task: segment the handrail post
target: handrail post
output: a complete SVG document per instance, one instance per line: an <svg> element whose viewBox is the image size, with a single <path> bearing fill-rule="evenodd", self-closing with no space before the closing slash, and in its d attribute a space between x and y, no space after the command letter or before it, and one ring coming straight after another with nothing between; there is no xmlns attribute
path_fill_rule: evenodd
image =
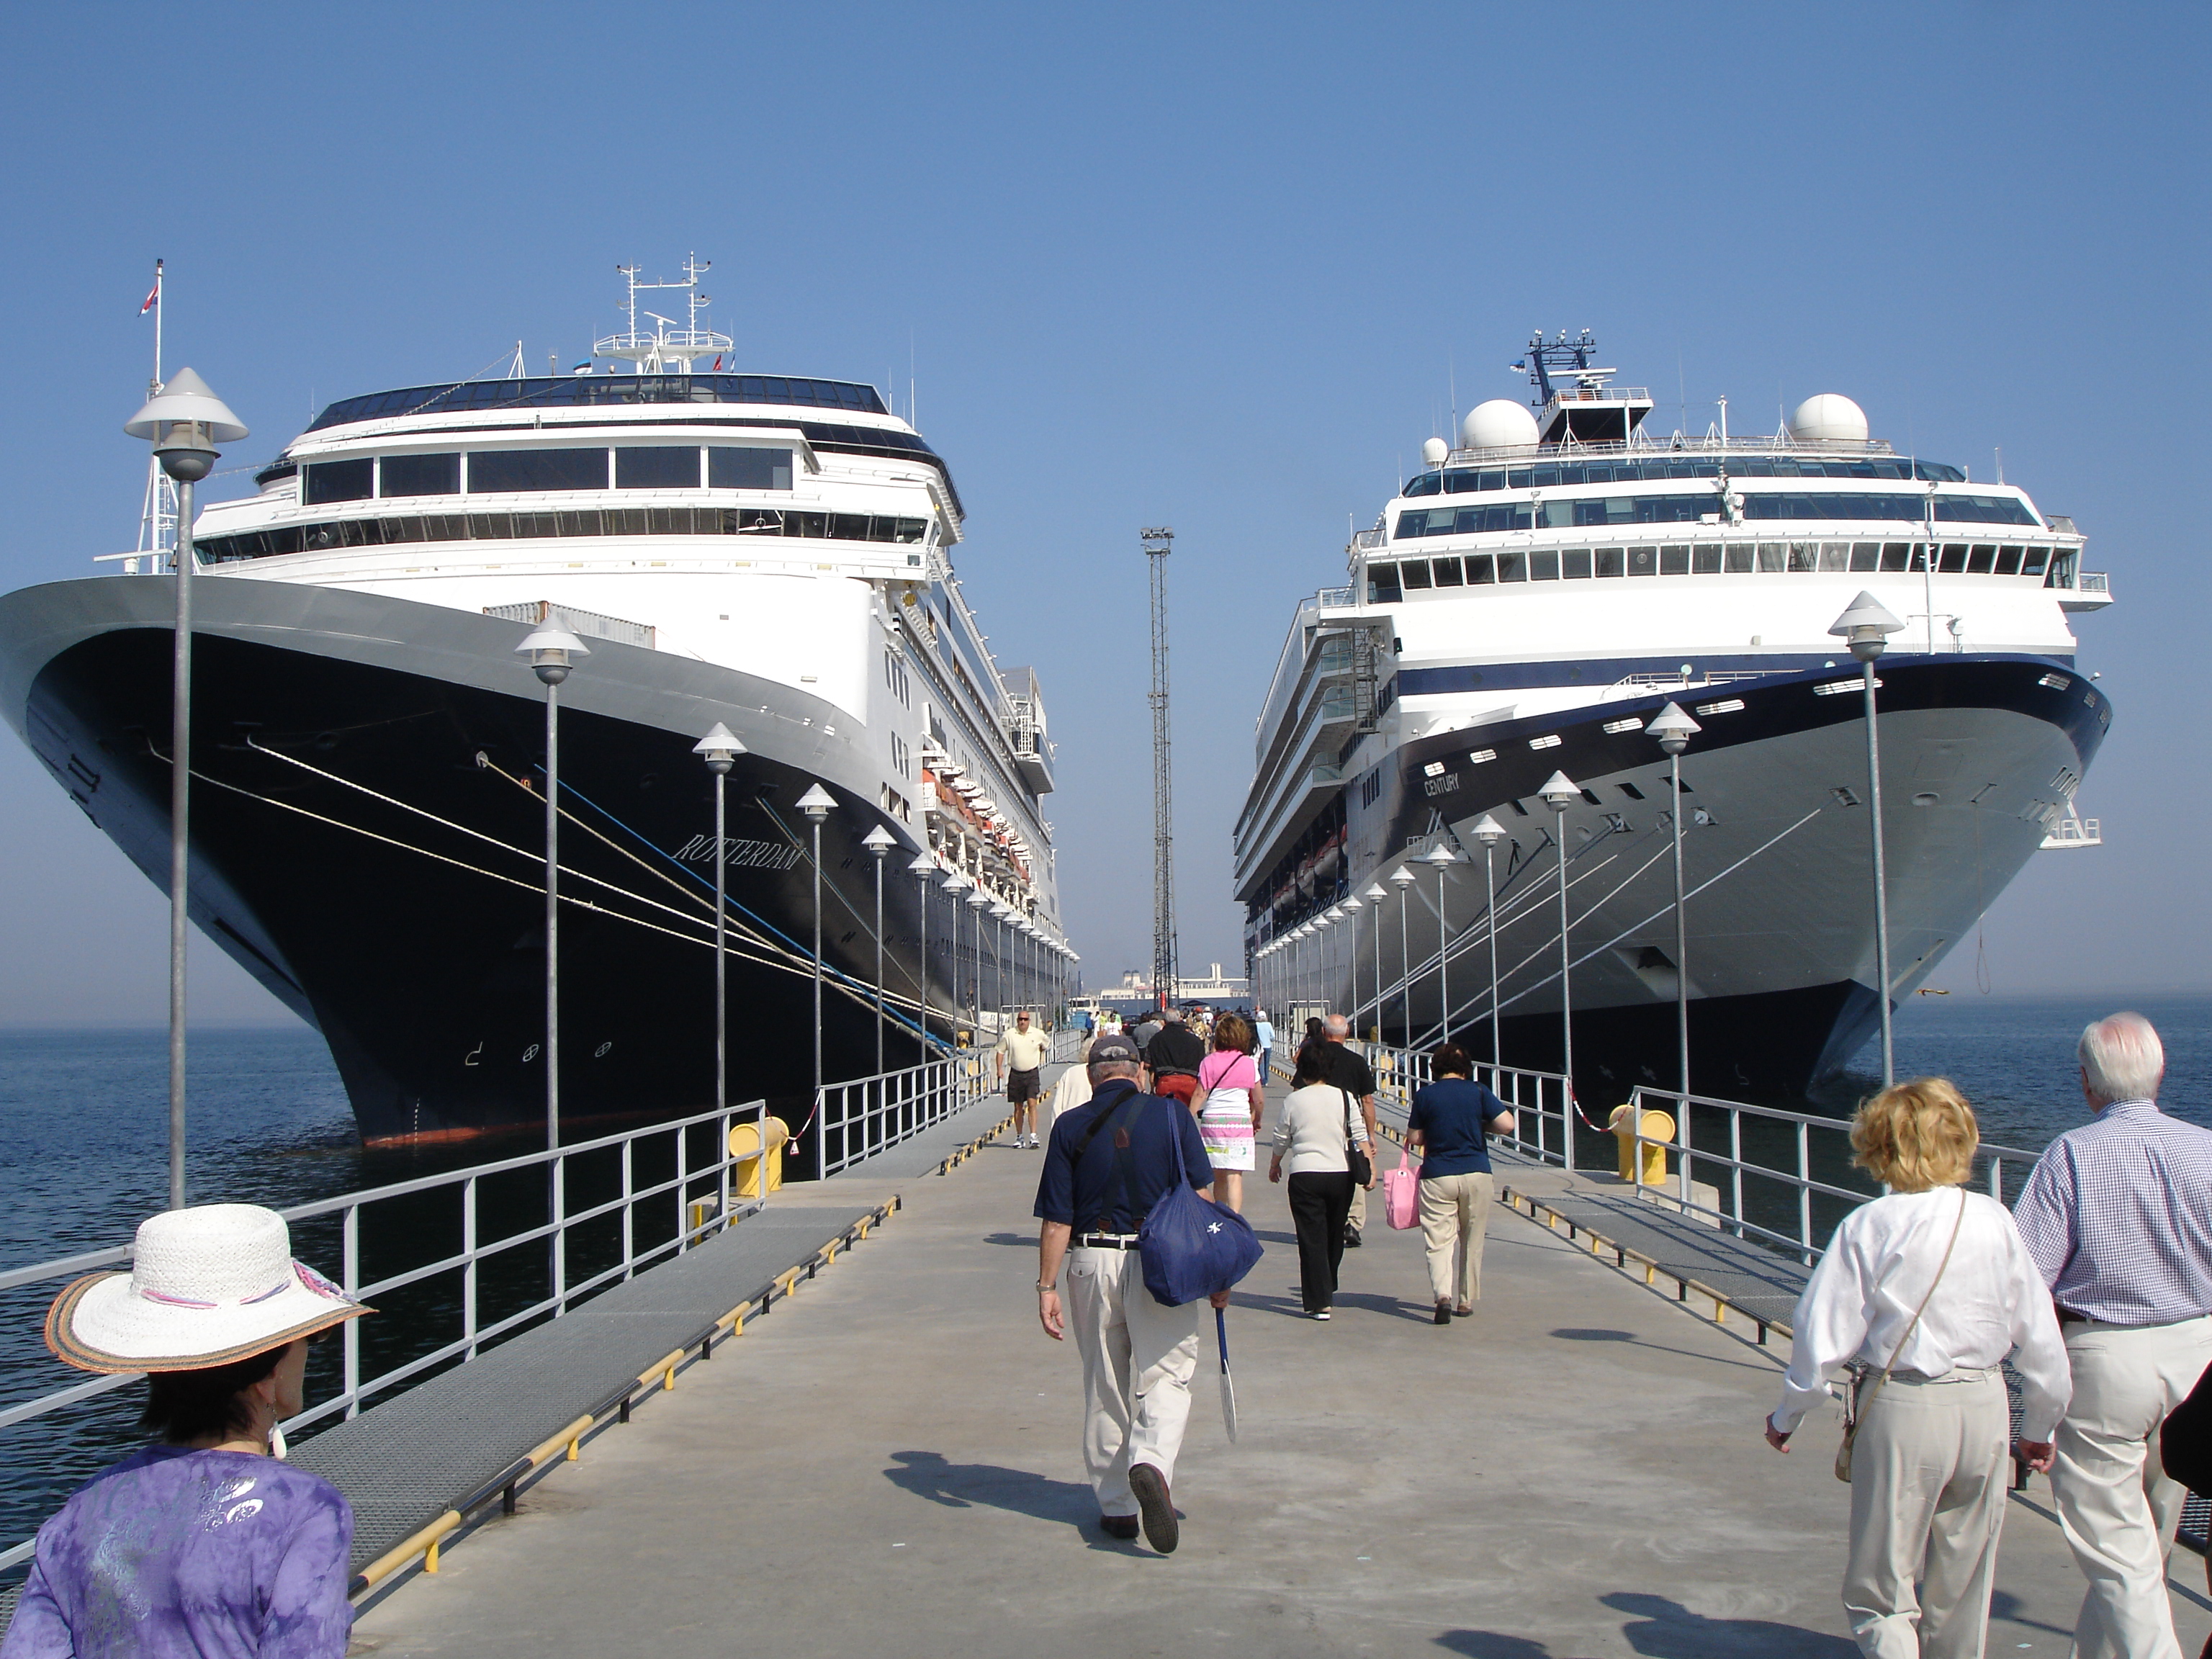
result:
<svg viewBox="0 0 2212 1659"><path fill-rule="evenodd" d="M1677 1136L1680 1150L1678 1165L1678 1200L1682 1213L1687 1217L1693 1196L1692 1109L1691 1097L1686 1091L1680 1097L1680 1110L1677 1128Z"/></svg>
<svg viewBox="0 0 2212 1659"><path fill-rule="evenodd" d="M1741 1113L1731 1108L1729 1114L1732 1202L1737 1237L1744 1237L1742 1147L1741 1127Z"/></svg>
<svg viewBox="0 0 2212 1659"><path fill-rule="evenodd" d="M634 1194L635 1188L633 1156L635 1139L626 1139L621 1147L621 1195L623 1202L621 1215L621 1236L625 1280L634 1277L635 1256L634 1226Z"/></svg>
<svg viewBox="0 0 2212 1659"><path fill-rule="evenodd" d="M349 1419L359 1414L360 1357L358 1321L349 1319L343 1323L343 1395L346 1401L344 1416ZM358 1203L346 1207L342 1222L342 1285L349 1300L356 1299L360 1282Z"/></svg>
<svg viewBox="0 0 2212 1659"><path fill-rule="evenodd" d="M478 1244L477 1178L472 1176L465 1180L463 1189L463 1224L464 1282L463 1334L467 1342L465 1358L472 1359L477 1355L477 1335L478 1326Z"/></svg>
<svg viewBox="0 0 2212 1659"><path fill-rule="evenodd" d="M1799 1235L1802 1257L1808 1264L1813 1260L1812 1235L1811 1189L1809 1184L1809 1142L1807 1123L1796 1123L1799 1185Z"/></svg>
<svg viewBox="0 0 2212 1659"><path fill-rule="evenodd" d="M689 1188L690 1169L689 1162L689 1137L691 1128L687 1125L676 1130L676 1180L672 1195L674 1200L678 1255L688 1253L691 1241Z"/></svg>

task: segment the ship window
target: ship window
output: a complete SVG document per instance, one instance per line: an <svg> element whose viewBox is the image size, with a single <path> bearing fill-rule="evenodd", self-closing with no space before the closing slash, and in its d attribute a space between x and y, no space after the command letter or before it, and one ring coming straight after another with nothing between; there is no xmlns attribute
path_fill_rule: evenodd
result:
<svg viewBox="0 0 2212 1659"><path fill-rule="evenodd" d="M700 485L699 451L696 446L656 446L653 447L622 447L615 449L615 483L617 489L697 489Z"/></svg>
<svg viewBox="0 0 2212 1659"><path fill-rule="evenodd" d="M1911 544L1893 543L1883 544L1880 568L1883 572L1900 572L1908 569L1911 549Z"/></svg>
<svg viewBox="0 0 2212 1659"><path fill-rule="evenodd" d="M1793 542L1789 544L1788 569L1792 572L1808 572L1815 569L1817 565L1817 544L1803 542Z"/></svg>
<svg viewBox="0 0 2212 1659"><path fill-rule="evenodd" d="M1440 475L1432 472L1420 475L1409 481L1401 493L1404 497L1418 497L1436 495L1445 486L1445 481ZM1451 477L1454 493L1457 493L1456 480L1465 475L1454 473Z"/></svg>
<svg viewBox="0 0 2212 1659"><path fill-rule="evenodd" d="M1965 569L1969 548L1963 544L1944 544L1941 550L1939 569L1942 574L1962 574Z"/></svg>
<svg viewBox="0 0 2212 1659"><path fill-rule="evenodd" d="M1531 580L1552 580L1559 579L1560 555L1554 549L1533 551L1529 556L1529 576Z"/></svg>
<svg viewBox="0 0 2212 1659"><path fill-rule="evenodd" d="M1820 544L1819 568L1823 572L1835 572L1848 571L1850 568L1850 544L1847 543L1832 542Z"/></svg>
<svg viewBox="0 0 2212 1659"><path fill-rule="evenodd" d="M1404 586L1408 590L1427 589L1430 586L1430 573L1427 561L1410 560L1402 564L1401 568Z"/></svg>
<svg viewBox="0 0 2212 1659"><path fill-rule="evenodd" d="M305 469L303 499L307 504L320 504L366 499L374 495L374 458L366 458L309 464Z"/></svg>
<svg viewBox="0 0 2212 1659"><path fill-rule="evenodd" d="M721 489L789 490L793 486L793 465L791 450L727 447L709 447L709 487Z"/></svg>
<svg viewBox="0 0 2212 1659"><path fill-rule="evenodd" d="M2005 546L1998 550L1993 573L2000 575L2014 575L2019 574L2024 549L2015 546Z"/></svg>
<svg viewBox="0 0 2212 1659"><path fill-rule="evenodd" d="M2021 570L2023 575L2034 576L2042 574L2050 556L2050 550L2043 547L2029 547L2026 551Z"/></svg>
<svg viewBox="0 0 2212 1659"><path fill-rule="evenodd" d="M1567 501L1554 501L1542 503L1540 510L1540 524L1542 527L1557 528L1569 527L1577 522L1574 511L1577 503Z"/></svg>
<svg viewBox="0 0 2212 1659"><path fill-rule="evenodd" d="M1728 544L1724 551L1724 568L1729 574L1748 574L1753 569L1754 549L1750 544L1738 543Z"/></svg>
<svg viewBox="0 0 2212 1659"><path fill-rule="evenodd" d="M404 497L460 494L460 453L457 452L422 454L389 455L381 458L379 495L385 497Z"/></svg>
<svg viewBox="0 0 2212 1659"><path fill-rule="evenodd" d="M1377 564L1368 566L1368 597L1370 604L1390 604L1399 602L1403 596L1399 580L1398 567L1395 564Z"/></svg>
<svg viewBox="0 0 2212 1659"><path fill-rule="evenodd" d="M1596 575L1601 578L1619 577L1625 574L1625 550L1619 547L1595 549L1595 567Z"/></svg>
<svg viewBox="0 0 2212 1659"><path fill-rule="evenodd" d="M2075 584L2075 568L2078 560L2078 552L2072 550L2056 550L2052 555L2045 574L2045 586L2051 588L2073 588Z"/></svg>
<svg viewBox="0 0 2212 1659"><path fill-rule="evenodd" d="M1972 547L1966 568L1967 574L1991 574L1996 550L1993 545L1978 544Z"/></svg>
<svg viewBox="0 0 2212 1659"><path fill-rule="evenodd" d="M1758 564L1760 573L1778 574L1787 570L1789 546L1786 543L1762 542L1757 544Z"/></svg>
<svg viewBox="0 0 2212 1659"><path fill-rule="evenodd" d="M1508 583L1516 583L1527 580L1526 556L1518 552L1499 552L1494 556L1498 581Z"/></svg>
<svg viewBox="0 0 2212 1659"><path fill-rule="evenodd" d="M1469 585L1493 585L1496 580L1493 556L1483 554L1468 556L1464 562Z"/></svg>
<svg viewBox="0 0 2212 1659"><path fill-rule="evenodd" d="M1640 546L1628 549L1628 574L1632 577L1647 577L1657 573L1656 547Z"/></svg>
<svg viewBox="0 0 2212 1659"><path fill-rule="evenodd" d="M1872 572L1877 570L1880 563L1881 544L1877 543L1859 543L1852 544L1850 568L1853 572Z"/></svg>
<svg viewBox="0 0 2212 1659"><path fill-rule="evenodd" d="M1723 548L1717 544L1702 544L1693 548L1692 568L1693 574L1705 574L1720 573L1723 568ZM1749 550L1746 550L1747 568Z"/></svg>
<svg viewBox="0 0 2212 1659"><path fill-rule="evenodd" d="M607 449L524 449L471 452L469 457L467 485L469 493L478 494L590 489L605 490L608 486Z"/></svg>
<svg viewBox="0 0 2212 1659"><path fill-rule="evenodd" d="M1433 585L1437 587L1459 586L1464 585L1464 577L1461 562L1457 557L1435 559L1431 562Z"/></svg>
<svg viewBox="0 0 2212 1659"><path fill-rule="evenodd" d="M1592 554L1589 549L1577 549L1565 550L1561 556L1563 577L1570 580L1589 579L1592 574Z"/></svg>
<svg viewBox="0 0 2212 1659"><path fill-rule="evenodd" d="M1662 574L1674 575L1689 574L1690 568L1691 548L1681 545L1662 547L1660 550L1660 571Z"/></svg>

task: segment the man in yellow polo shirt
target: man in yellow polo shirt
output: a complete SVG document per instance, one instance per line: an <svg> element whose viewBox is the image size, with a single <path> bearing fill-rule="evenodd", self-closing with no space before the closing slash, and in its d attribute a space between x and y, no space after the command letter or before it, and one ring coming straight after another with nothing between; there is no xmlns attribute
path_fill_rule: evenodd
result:
<svg viewBox="0 0 2212 1659"><path fill-rule="evenodd" d="M1030 1011L1019 1010L1012 1028L1003 1030L997 1053L1003 1071L1006 1097L1014 1115L1015 1147L1036 1148L1039 1144L1036 1132L1036 1103L1042 1093L1041 1070L1049 1045L1046 1034L1032 1028Z"/></svg>

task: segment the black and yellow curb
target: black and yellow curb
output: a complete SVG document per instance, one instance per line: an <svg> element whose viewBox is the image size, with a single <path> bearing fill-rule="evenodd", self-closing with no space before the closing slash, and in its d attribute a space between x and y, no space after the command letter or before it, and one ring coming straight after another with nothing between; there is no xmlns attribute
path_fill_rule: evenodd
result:
<svg viewBox="0 0 2212 1659"><path fill-rule="evenodd" d="M895 1194L801 1261L777 1274L770 1284L714 1321L690 1341L661 1357L620 1389L352 1577L348 1595L357 1601L419 1558L424 1573L439 1573L443 1547L477 1515L498 1499L504 1513L514 1514L520 1490L545 1474L555 1462L578 1462L585 1440L606 1428L630 1421L634 1407L641 1399L675 1389L678 1374L689 1364L712 1358L716 1342L743 1334L747 1320L764 1316L776 1303L793 1297L800 1282L811 1279L903 1208L902 1197Z"/></svg>
<svg viewBox="0 0 2212 1659"><path fill-rule="evenodd" d="M1579 1247L1587 1240L1589 1253L1602 1261L1609 1252L1614 1269L1626 1274L1640 1269L1644 1286L1662 1295L1668 1280L1674 1286L1674 1300L1696 1316L1705 1317L1691 1298L1711 1304L1711 1322L1725 1328L1731 1309L1753 1328L1751 1346L1767 1348L1771 1332L1792 1336L1790 1325L1747 1310L1728 1294L1671 1271L1649 1256L1598 1233L1534 1197L1501 1186L1496 1200L1555 1232L1564 1228L1566 1238Z"/></svg>
<svg viewBox="0 0 2212 1659"><path fill-rule="evenodd" d="M939 1176L945 1176L977 1153L980 1150L1008 1129L1015 1121L1014 1115L1010 1113L977 1138L959 1146L930 1172Z"/></svg>

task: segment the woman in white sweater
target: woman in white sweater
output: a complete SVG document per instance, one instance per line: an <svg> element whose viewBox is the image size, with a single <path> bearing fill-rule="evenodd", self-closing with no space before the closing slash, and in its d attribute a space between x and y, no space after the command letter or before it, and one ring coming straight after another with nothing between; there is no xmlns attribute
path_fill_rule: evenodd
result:
<svg viewBox="0 0 2212 1659"><path fill-rule="evenodd" d="M1886 1090L1860 1108L1850 1131L1856 1161L1891 1189L1844 1218L1800 1299L1793 1322L1793 1358L1765 1437L1778 1451L1852 1360L1869 1369L1857 1386L1859 1427L1850 1453L1851 1518L1843 1601L1861 1651L1881 1659L1969 1659L1984 1652L1997 1541L2006 1505L2008 1404L1999 1366L2009 1354L2024 1385L2019 1455L2039 1471L2050 1468L2056 1428L2071 1398L2070 1372L2050 1297L2008 1211L1992 1198L1964 1190L1979 1134L1972 1109L1948 1080L1926 1078Z"/></svg>
<svg viewBox="0 0 2212 1659"><path fill-rule="evenodd" d="M1319 1056L1302 1054L1276 1125L1269 1175L1271 1183L1283 1181L1287 1157L1289 1176L1288 1197L1297 1241L1304 1307L1310 1318L1329 1320L1353 1187L1346 1154L1350 1144L1369 1149L1366 1128L1357 1102L1343 1089L1323 1082ZM1367 1187L1375 1185L1371 1168Z"/></svg>

